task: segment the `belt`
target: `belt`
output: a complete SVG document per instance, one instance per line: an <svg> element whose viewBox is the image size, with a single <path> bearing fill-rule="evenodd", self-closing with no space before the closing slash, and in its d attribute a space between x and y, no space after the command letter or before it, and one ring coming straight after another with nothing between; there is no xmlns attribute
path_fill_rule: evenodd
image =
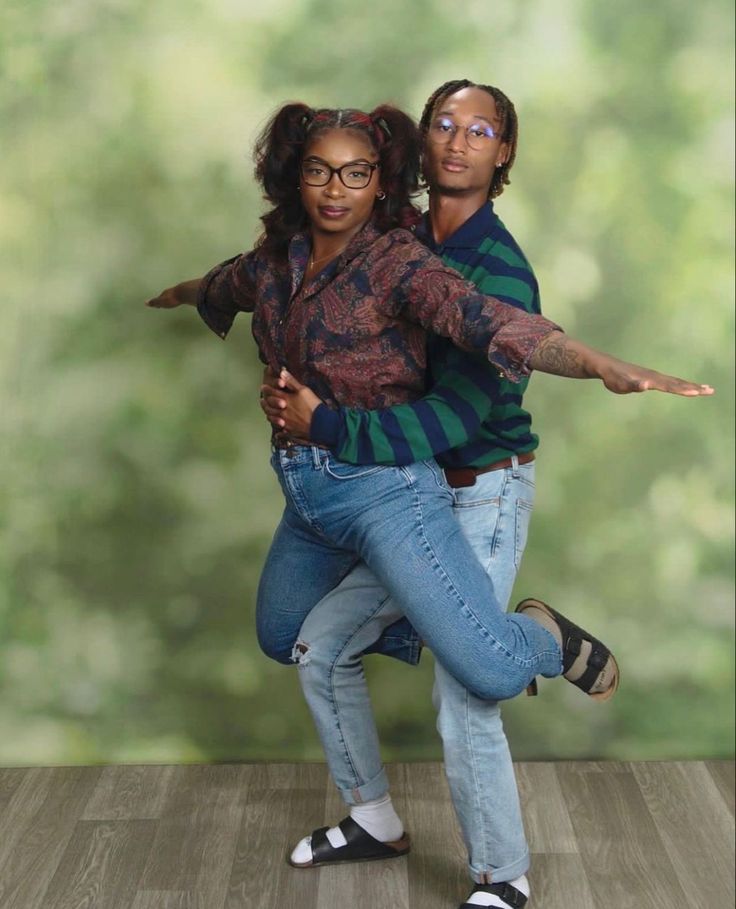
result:
<svg viewBox="0 0 736 909"><path fill-rule="evenodd" d="M453 488L469 487L475 485L477 476L493 471L513 467L513 460L511 456L501 460L482 467L445 468L444 472L448 485ZM535 459L535 454L532 452L517 455L519 465L530 463Z"/></svg>
<svg viewBox="0 0 736 909"><path fill-rule="evenodd" d="M293 437L283 432L280 432L273 435L271 441L272 447L277 450L286 450L287 456L292 457L297 453L294 450L296 446L307 447L314 447L326 450L330 450L328 446L318 443Z"/></svg>

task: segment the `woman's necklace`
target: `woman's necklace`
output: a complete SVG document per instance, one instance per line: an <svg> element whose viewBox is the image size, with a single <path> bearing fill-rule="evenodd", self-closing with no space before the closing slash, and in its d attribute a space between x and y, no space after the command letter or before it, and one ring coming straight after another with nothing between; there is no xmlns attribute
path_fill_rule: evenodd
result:
<svg viewBox="0 0 736 909"><path fill-rule="evenodd" d="M315 259L313 253L310 256L307 269L308 271L312 271L315 265L320 263L329 259L335 258L346 248L347 244L345 245L333 253L331 252L324 256Z"/></svg>

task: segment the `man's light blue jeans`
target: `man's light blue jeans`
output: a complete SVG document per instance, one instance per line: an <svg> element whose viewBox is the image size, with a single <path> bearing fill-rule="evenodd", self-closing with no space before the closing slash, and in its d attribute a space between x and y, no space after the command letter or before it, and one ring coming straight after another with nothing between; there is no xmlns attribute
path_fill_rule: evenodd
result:
<svg viewBox="0 0 736 909"><path fill-rule="evenodd" d="M562 672L561 650L552 634L528 616L505 613L496 596L490 579L474 553L451 509L455 498L438 466L432 460L401 467L378 466L358 467L338 461L325 449L301 447L275 451L273 460L286 500L286 508L269 552L259 586L257 609L257 629L260 646L269 657L290 663L301 625L312 608L346 576L360 558L365 562L448 672L478 697L497 701L516 696L538 675L554 677Z"/></svg>
<svg viewBox="0 0 736 909"><path fill-rule="evenodd" d="M380 756L379 743L361 660L362 653L402 616L399 604L387 594L364 563L358 564L345 579L313 609L303 624L297 647L300 681L323 745L330 772L347 805L383 796L389 789ZM467 848L471 877L480 883L512 880L528 870L529 855L524 833L515 776L497 702L476 698L436 661L433 700L438 713L437 725L443 742L445 768L454 805ZM478 476L474 486L454 490L454 513L481 566L491 578L498 602L506 608L525 545L534 497L534 464L515 466Z"/></svg>

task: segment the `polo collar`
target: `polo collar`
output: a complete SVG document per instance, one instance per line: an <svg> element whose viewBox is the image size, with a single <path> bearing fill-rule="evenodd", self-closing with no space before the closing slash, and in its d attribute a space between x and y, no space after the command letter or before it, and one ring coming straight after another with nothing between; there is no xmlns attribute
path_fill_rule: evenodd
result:
<svg viewBox="0 0 736 909"><path fill-rule="evenodd" d="M424 213L422 220L417 228L417 236L433 250L444 250L452 248L462 248L477 249L484 239L496 231L499 220L494 210L493 203L489 200L472 215L452 234L440 244L435 243L432 232L428 211Z"/></svg>

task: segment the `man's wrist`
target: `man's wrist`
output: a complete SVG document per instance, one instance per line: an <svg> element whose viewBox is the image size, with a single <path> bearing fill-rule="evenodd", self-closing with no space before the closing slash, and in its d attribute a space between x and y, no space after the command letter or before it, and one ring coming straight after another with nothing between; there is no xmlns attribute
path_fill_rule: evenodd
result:
<svg viewBox="0 0 736 909"><path fill-rule="evenodd" d="M326 404L320 403L315 409L312 414L309 436L311 441L331 447L335 447L338 443L340 424L340 416L338 412L329 408Z"/></svg>

